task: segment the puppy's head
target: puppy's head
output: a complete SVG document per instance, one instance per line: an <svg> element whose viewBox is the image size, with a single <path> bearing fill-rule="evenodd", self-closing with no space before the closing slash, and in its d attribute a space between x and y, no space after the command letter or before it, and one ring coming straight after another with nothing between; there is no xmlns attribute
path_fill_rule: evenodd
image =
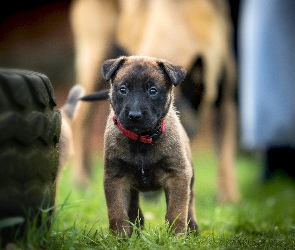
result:
<svg viewBox="0 0 295 250"><path fill-rule="evenodd" d="M184 80L186 72L179 66L177 66L165 60L148 57L135 56L125 57L126 56L105 61L102 67L102 74L105 80L111 84L110 97L111 105L117 118L124 128L139 134L150 132L157 128L167 114L172 101L172 85L177 86L180 82Z"/></svg>

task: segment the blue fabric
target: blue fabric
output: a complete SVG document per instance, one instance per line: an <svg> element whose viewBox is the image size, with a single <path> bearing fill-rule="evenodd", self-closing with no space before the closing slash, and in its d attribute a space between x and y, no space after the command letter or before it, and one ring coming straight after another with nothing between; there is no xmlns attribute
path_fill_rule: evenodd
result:
<svg viewBox="0 0 295 250"><path fill-rule="evenodd" d="M248 150L265 149L271 146L290 146L295 147L295 0L243 0L240 11L238 40L239 56L239 87L241 139L241 145Z"/></svg>

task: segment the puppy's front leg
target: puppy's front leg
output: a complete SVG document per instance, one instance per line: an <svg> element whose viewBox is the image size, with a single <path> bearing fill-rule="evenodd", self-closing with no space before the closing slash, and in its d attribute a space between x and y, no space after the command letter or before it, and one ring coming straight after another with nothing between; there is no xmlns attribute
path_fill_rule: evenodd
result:
<svg viewBox="0 0 295 250"><path fill-rule="evenodd" d="M104 188L107 206L108 211L109 225L110 230L115 233L123 237L130 237L132 233L132 229L130 223L129 224L128 210L130 203L130 189L128 183L124 177L111 177L105 176L104 181Z"/></svg>
<svg viewBox="0 0 295 250"><path fill-rule="evenodd" d="M166 219L171 226L173 224L172 228L175 230L175 233L186 233L187 229L187 225L188 211L189 202L190 196L189 198L190 185L189 181L186 179L175 178L171 178L168 182L166 188L165 186L165 191L167 207Z"/></svg>

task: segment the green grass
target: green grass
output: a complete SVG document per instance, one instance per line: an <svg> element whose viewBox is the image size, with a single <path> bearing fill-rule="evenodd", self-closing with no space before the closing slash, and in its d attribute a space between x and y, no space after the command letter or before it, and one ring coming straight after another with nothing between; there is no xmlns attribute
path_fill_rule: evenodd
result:
<svg viewBox="0 0 295 250"><path fill-rule="evenodd" d="M171 234L164 221L165 211L165 199L162 193L157 199L151 200L141 199L141 206L146 218L145 230L139 230L134 225L134 230L139 234L133 234L131 238L125 240L109 235L107 213L103 190L103 166L102 159L98 156L94 161L94 176L90 186L84 191L78 189L73 183L70 165L65 169L58 187L57 206L52 226L49 232L40 232L37 228L33 228L26 238L17 243L20 247L27 249L295 249L295 183L285 178L277 178L267 183L261 182L262 170L262 165L259 159L250 155L239 154L237 158L237 171L239 183L243 198L239 204L220 205L216 204L216 160L211 154L202 152L194 156L195 170L196 212L201 234L197 237L193 235L184 236Z"/></svg>

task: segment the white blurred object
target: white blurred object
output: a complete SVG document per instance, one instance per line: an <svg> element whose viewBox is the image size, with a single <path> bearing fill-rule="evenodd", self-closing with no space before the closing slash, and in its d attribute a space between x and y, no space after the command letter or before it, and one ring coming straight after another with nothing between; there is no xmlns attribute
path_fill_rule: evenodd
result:
<svg viewBox="0 0 295 250"><path fill-rule="evenodd" d="M264 149L273 146L281 147L288 146L295 146L295 39L295 0L247 0L242 2L241 11L239 41L240 71L239 87L240 109L241 139L242 146L249 150Z"/></svg>

